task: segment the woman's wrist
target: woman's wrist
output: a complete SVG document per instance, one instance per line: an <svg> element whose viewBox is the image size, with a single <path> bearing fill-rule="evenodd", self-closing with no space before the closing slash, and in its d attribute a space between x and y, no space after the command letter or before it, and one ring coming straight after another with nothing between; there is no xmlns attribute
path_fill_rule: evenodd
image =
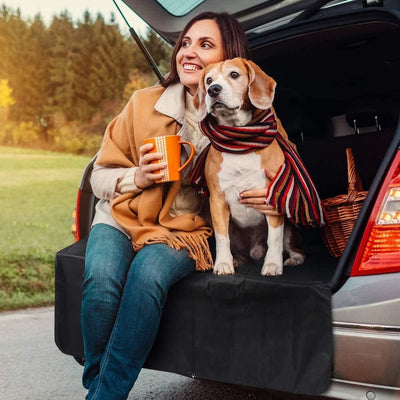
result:
<svg viewBox="0 0 400 400"><path fill-rule="evenodd" d="M132 167L127 170L127 171L122 178L118 180L116 187L116 191L121 194L130 193L134 193L138 194L142 192L142 188L141 190L135 183L135 175L138 168L139 167Z"/></svg>

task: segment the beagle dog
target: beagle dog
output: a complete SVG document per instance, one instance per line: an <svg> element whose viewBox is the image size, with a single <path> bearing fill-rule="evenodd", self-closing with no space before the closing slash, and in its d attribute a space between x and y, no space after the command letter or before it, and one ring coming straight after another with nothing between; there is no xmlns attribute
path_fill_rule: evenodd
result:
<svg viewBox="0 0 400 400"><path fill-rule="evenodd" d="M210 212L216 240L216 258L213 270L215 274L224 275L235 273L235 263L231 252L232 238L236 234L232 230L233 225L238 226L241 237L236 237L239 247L246 243L250 246L249 253L252 258L258 261L264 257L261 275L281 275L285 266L302 264L305 258L304 253L293 245L294 230L290 228L291 224L286 224L284 215L267 216L251 207L247 207L239 202L240 193L246 190L268 187L270 180L266 177L265 169L275 176L284 161L284 154L274 139L270 145L254 151L233 154L210 146L204 169L205 177L210 194ZM272 109L272 105L276 83L253 62L239 58L210 65L205 69L193 102L198 114L199 122L212 116L218 125L233 127L243 127L252 120L255 109L264 110ZM289 256L283 261L284 254ZM286 132L280 132L286 136Z"/></svg>

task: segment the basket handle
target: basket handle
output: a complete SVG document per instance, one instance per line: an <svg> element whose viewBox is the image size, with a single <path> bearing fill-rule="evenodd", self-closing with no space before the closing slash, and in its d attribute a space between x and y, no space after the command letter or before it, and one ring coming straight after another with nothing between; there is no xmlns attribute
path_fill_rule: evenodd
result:
<svg viewBox="0 0 400 400"><path fill-rule="evenodd" d="M357 170L352 150L351 148L346 148L347 167L348 171L348 196L347 201L352 201L356 198L359 191L363 191L363 187L362 184L361 179Z"/></svg>

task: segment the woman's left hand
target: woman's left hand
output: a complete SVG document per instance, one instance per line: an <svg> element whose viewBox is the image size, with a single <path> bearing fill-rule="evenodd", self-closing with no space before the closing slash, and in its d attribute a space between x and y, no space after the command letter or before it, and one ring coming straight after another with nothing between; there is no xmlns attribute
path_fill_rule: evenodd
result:
<svg viewBox="0 0 400 400"><path fill-rule="evenodd" d="M273 207L272 205L266 203L266 195L267 191L264 187L263 189L248 190L240 193L240 203L253 208L265 214L265 215L276 216L280 215Z"/></svg>
<svg viewBox="0 0 400 400"><path fill-rule="evenodd" d="M262 189L248 190L240 193L240 203L253 208L267 215L272 216L276 216L280 215L275 208L271 205L266 203L267 188ZM272 174L267 170L265 170L265 174L267 178L271 180L274 178L274 174Z"/></svg>

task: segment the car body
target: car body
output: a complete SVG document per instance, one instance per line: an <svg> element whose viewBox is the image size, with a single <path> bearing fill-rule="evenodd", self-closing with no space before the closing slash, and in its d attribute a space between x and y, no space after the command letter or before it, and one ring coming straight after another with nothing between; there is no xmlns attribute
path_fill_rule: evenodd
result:
<svg viewBox="0 0 400 400"><path fill-rule="evenodd" d="M400 399L400 129L399 124L400 100L400 2L392 0L309 1L305 0L261 1L192 1L184 2L137 0L125 0L126 4L172 45L180 31L193 16L203 11L228 11L237 17L246 31L251 49L251 58L278 82L275 108L292 141L297 144L298 150L316 183L322 198L331 198L347 192L347 173L345 149L349 147L353 149L358 171L367 194L343 253L337 258L330 256L323 240L314 232L304 232L306 250L311 264L327 271L322 279L332 289L332 312L334 345L331 383L324 396L346 399ZM77 208L77 224L79 240L88 234L96 202L88 182L91 165L82 178Z"/></svg>

